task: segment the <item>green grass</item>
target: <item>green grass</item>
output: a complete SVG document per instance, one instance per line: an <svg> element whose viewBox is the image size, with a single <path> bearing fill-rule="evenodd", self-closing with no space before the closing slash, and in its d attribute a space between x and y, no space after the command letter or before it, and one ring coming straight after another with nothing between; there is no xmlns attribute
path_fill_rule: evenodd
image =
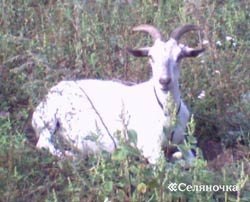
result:
<svg viewBox="0 0 250 202"><path fill-rule="evenodd" d="M249 66L250 62L249 55L250 4L247 0L237 1L183 1L179 0L159 1L150 0L138 1L128 4L121 1L83 1L77 0L71 1L1 0L0 5L0 201L195 201L249 201L249 154L229 165L215 171L209 168L200 151L194 167L189 170L183 170L181 163L172 164L160 161L157 168L142 161L134 161L140 157L140 152L128 143L122 145L121 150L111 156L107 154L92 157L87 160L82 158L59 160L44 151L38 151L27 139L26 125L30 113L47 93L48 89L60 80L89 78L114 79L136 82L147 80L151 73L146 60L131 58L126 51L126 47L138 47L152 43L148 36L132 32L132 26L144 23L150 23L160 28L166 38L171 30L180 24L191 23L200 25L203 29L202 38L209 41L205 54L195 59L188 59L182 62L181 91L184 99L194 115L195 131L189 132L196 136L200 145L209 140L221 141L222 148L244 146L249 152L250 144L250 102L243 97L250 93ZM167 187L170 182L185 183L193 185L238 184L242 188L237 192L170 192ZM183 42L192 45L197 45L200 41L194 33L184 37ZM199 100L198 95L204 90L205 98ZM226 37L232 37L234 41L228 41ZM126 152L133 149L134 153Z"/></svg>

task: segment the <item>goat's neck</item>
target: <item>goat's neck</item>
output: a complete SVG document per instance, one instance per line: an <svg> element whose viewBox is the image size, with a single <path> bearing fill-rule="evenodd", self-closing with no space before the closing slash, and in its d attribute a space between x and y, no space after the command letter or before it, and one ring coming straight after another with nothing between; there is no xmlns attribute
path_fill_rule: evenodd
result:
<svg viewBox="0 0 250 202"><path fill-rule="evenodd" d="M158 89L155 87L154 86L155 90L156 96L160 106L163 108L164 112L168 114L170 109L170 112L172 109L176 111L176 114L179 107L180 107L181 101L180 95L179 84L177 81L173 86L172 85L168 92L164 92L160 89Z"/></svg>

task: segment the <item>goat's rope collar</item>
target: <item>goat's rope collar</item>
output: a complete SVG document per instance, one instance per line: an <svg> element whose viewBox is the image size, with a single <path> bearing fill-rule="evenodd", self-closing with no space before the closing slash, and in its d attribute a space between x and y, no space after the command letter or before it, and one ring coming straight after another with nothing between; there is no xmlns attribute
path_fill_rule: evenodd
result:
<svg viewBox="0 0 250 202"><path fill-rule="evenodd" d="M157 94L155 87L154 88L154 93L157 101L162 110L164 111L164 105L163 104L160 100ZM172 142L175 134L175 130L174 130L170 133L170 137L169 137L171 142ZM176 112L176 116L180 113L181 105L181 100L178 107L178 108Z"/></svg>
<svg viewBox="0 0 250 202"><path fill-rule="evenodd" d="M157 101L162 110L164 110L164 106L162 102L160 100L157 94L155 87L154 88L154 93ZM176 110L176 115L178 115L180 111L181 107L181 101L180 101L177 111Z"/></svg>

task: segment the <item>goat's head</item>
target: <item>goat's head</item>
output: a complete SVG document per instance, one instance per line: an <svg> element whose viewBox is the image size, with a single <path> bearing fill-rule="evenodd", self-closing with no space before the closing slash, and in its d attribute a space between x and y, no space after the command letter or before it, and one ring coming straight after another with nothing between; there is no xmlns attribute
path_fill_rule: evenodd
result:
<svg viewBox="0 0 250 202"><path fill-rule="evenodd" d="M152 37L154 41L154 45L151 47L147 47L136 49L129 49L128 51L133 55L138 57L142 57L146 56L150 58L150 63L152 67L153 75L153 79L155 79L155 85L159 85L160 89L165 92L171 89L173 85L175 85L178 81L179 73L179 69L178 64L181 59L187 57L195 57L204 51L204 48L191 48L182 44L179 44L178 42L183 34L190 31L195 30L199 30L199 27L194 25L187 25L181 26L172 31L170 35L170 39L168 41L164 42L161 34L159 30L154 27L150 25L140 25L132 29L135 31L141 31L149 33Z"/></svg>

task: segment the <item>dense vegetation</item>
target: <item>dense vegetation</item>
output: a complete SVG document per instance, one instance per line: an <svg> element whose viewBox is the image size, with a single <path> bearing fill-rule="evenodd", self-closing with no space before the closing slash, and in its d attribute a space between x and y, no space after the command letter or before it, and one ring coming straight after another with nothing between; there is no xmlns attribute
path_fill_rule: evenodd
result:
<svg viewBox="0 0 250 202"><path fill-rule="evenodd" d="M0 201L153 201L250 201L249 165L250 133L250 56L250 34L250 4L248 0L211 1L153 0L132 1L112 0L19 0L0 0L0 7ZM183 97L194 115L189 128L189 139L194 140L193 135L197 138L200 149L197 149L197 159L193 167L188 170L183 169L182 162L170 163L160 160L156 166L146 164L142 161L135 161L140 155L140 151L132 146L135 139L135 131L129 131L129 139L121 145L120 149L111 156L105 153L85 159L78 157L71 159L59 159L52 156L47 152L37 150L34 146L35 139L29 128L29 123L31 112L41 100L51 86L61 80L86 78L113 79L136 83L149 79L151 72L146 60L130 57L126 51L126 47L137 47L152 43L150 38L145 35L131 32L132 27L144 23L152 24L160 28L166 37L172 29L182 24L191 23L199 25L204 29L200 37L208 42L206 52L199 58L182 61L181 89ZM184 183L191 185L238 185L238 191L199 192L185 191L171 192L167 187L171 182ZM189 34L184 42L194 46L202 41L194 34Z"/></svg>

